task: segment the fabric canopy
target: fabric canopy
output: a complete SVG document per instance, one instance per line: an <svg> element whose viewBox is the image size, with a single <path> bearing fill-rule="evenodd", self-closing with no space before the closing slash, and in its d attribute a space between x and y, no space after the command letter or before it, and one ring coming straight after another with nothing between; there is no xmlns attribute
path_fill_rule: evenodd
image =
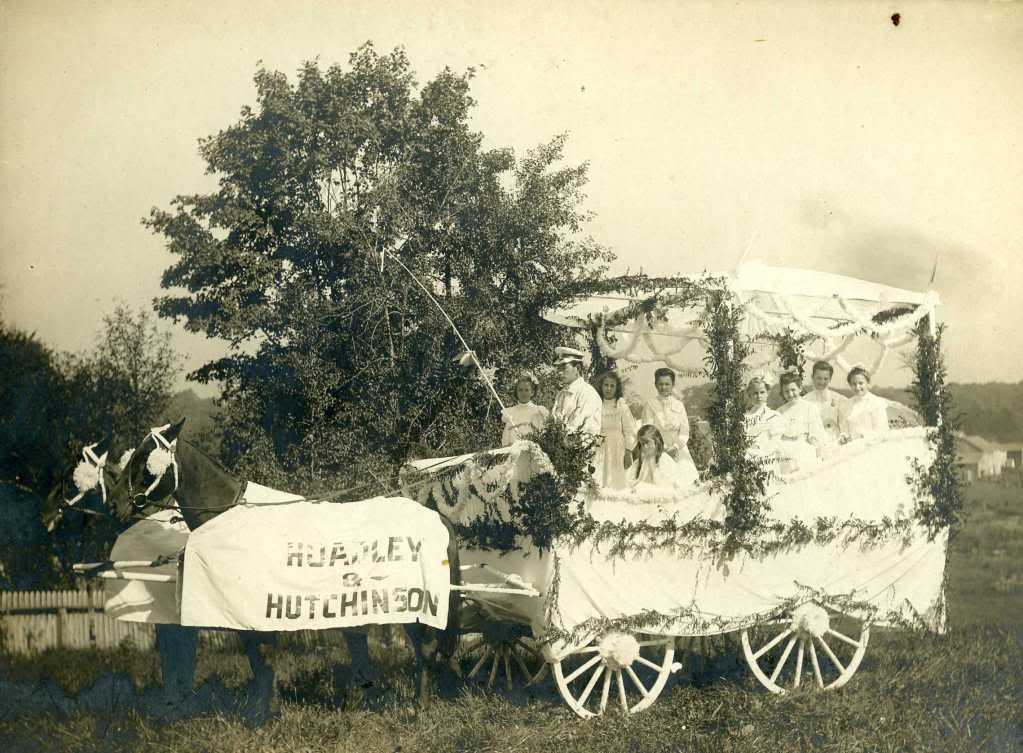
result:
<svg viewBox="0 0 1023 753"><path fill-rule="evenodd" d="M810 349L814 357L835 361L844 370L851 368L841 355L857 338L870 338L879 350L868 370L872 375L882 366L889 351L910 343L920 319L933 313L940 300L934 291L917 292L829 273L751 263L742 266L733 274L720 276L745 307L746 314L740 327L741 334L758 344L755 371L774 359L773 344L768 338L789 329L800 335L811 335L816 341ZM617 342L608 341L603 332L598 332L598 345L605 356L639 363L660 361L683 371L686 365L680 354L692 343L703 344L705 337L698 320L701 311L693 309L667 311L667 321L649 325L643 318L610 329ZM588 328L592 318L611 315L648 295L607 294L580 298L543 316L550 321L576 328ZM883 323L871 319L880 312L898 311ZM707 275L690 275L686 277L697 282Z"/></svg>

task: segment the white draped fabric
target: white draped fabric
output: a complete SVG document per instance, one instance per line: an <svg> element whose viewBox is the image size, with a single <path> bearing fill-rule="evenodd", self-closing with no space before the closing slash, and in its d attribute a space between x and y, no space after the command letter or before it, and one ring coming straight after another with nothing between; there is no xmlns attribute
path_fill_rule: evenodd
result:
<svg viewBox="0 0 1023 753"><path fill-rule="evenodd" d="M733 274L723 276L729 288L745 306L746 314L740 329L743 335L754 341L761 340L748 364L752 373L772 369L775 360L773 343L762 339L790 329L797 335L811 335L814 339L807 350L808 359L831 361L846 373L851 367L843 354L855 342L871 342L877 350L874 359L864 366L872 376L883 366L891 351L913 342L915 328L923 317L933 314L940 300L934 291L921 293L823 272L767 266L756 262L743 265ZM670 311L667 321L651 325L643 318L613 328L616 343L612 343L599 331L596 342L605 356L639 363L662 362L684 374L694 373L701 362L705 341L698 310ZM577 328L586 328L589 316L613 314L645 296L604 295L580 298L565 307L545 313L547 320ZM871 320L879 312L902 307L908 312L879 324ZM691 275L693 281L705 276Z"/></svg>

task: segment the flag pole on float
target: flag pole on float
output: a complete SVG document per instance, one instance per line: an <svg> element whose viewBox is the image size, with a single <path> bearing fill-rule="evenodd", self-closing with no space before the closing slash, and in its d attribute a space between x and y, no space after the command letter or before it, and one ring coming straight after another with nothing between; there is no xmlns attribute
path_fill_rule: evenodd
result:
<svg viewBox="0 0 1023 753"><path fill-rule="evenodd" d="M460 364L467 365L465 361L467 356L476 367L483 380L503 411L506 407L497 392L490 378L479 361L475 353L469 346L452 319L440 303L430 291L408 267L397 256L386 249L381 249L380 254L380 264L382 272L385 259L389 258L402 268L423 292L439 311L451 327L454 333L464 347L466 352L460 357Z"/></svg>

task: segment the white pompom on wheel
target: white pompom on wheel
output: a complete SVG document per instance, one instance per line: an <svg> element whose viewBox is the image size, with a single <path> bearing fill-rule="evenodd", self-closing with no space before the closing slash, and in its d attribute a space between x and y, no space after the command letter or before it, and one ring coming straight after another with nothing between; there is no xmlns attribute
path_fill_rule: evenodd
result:
<svg viewBox="0 0 1023 753"><path fill-rule="evenodd" d="M761 684L773 693L781 694L806 684L817 689L828 690L840 688L850 680L859 667L865 654L870 634L870 623L813 601L797 607L786 617L743 631L741 637L744 656L750 669Z"/></svg>
<svg viewBox="0 0 1023 753"><path fill-rule="evenodd" d="M559 692L572 710L579 716L585 718L602 715L611 703L626 713L635 713L649 707L661 693L671 673L679 668L674 662L674 637L634 636L628 633L612 632L587 645L577 649L553 663L552 669Z"/></svg>

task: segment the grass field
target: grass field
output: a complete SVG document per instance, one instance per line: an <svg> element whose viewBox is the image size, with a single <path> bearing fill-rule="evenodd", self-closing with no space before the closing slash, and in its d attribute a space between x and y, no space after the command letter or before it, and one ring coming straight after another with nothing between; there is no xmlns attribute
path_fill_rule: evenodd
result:
<svg viewBox="0 0 1023 753"><path fill-rule="evenodd" d="M131 710L138 698L152 691L159 677L155 655L136 652L54 652L28 660L8 656L0 684L0 751L138 751L142 753L299 752L538 751L563 753L685 751L785 752L790 751L1023 751L1023 577L1023 489L983 483L971 487L967 522L949 554L950 631L943 636L876 630L859 673L844 689L830 693L798 692L779 698L766 693L737 660L724 658L698 678L682 670L650 710L629 717L616 713L594 720L577 720L550 685L491 694L474 682L440 687L438 700L422 711L413 702L411 654L402 646L374 645L384 678L372 696L338 690L330 667L344 661L342 648L289 652L277 662L282 703L281 719L255 730L242 724L231 705L244 701L249 674L244 657L231 652L202 652L198 677L205 703L220 710L162 725Z"/></svg>

